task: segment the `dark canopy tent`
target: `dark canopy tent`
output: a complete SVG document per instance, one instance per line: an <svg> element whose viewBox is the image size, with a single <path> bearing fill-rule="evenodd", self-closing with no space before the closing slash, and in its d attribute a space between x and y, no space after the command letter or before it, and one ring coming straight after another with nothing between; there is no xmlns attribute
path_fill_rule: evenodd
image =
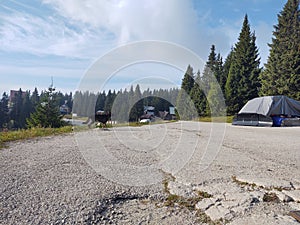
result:
<svg viewBox="0 0 300 225"><path fill-rule="evenodd" d="M282 121L284 122L283 125L300 125L300 102L285 96L266 96L255 98L247 102L243 108L239 112L235 118L234 117L233 125L263 126L270 126L274 125L274 120L277 119L281 122Z"/></svg>

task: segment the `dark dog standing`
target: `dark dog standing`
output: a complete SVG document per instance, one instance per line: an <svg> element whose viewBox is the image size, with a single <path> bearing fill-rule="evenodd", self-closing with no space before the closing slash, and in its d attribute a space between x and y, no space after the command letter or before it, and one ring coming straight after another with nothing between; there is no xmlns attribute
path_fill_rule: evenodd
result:
<svg viewBox="0 0 300 225"><path fill-rule="evenodd" d="M90 128L93 123L96 122L100 122L106 129L106 124L110 119L111 121L111 114L110 112L106 113L102 112L95 112L97 113L93 116L90 116L86 122L84 122L84 124L88 124L89 128Z"/></svg>

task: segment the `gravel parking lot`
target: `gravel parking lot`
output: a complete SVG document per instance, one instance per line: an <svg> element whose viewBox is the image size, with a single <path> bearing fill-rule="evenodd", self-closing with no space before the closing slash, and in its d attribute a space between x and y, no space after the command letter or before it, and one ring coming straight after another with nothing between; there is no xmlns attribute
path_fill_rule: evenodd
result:
<svg viewBox="0 0 300 225"><path fill-rule="evenodd" d="M242 127L220 124L189 122L177 122L164 124L148 125L140 127L124 127L104 129L94 129L63 135L13 142L0 151L0 225L17 224L234 224L238 225L249 224L300 224L288 213L293 210L300 210L300 127L280 128Z"/></svg>

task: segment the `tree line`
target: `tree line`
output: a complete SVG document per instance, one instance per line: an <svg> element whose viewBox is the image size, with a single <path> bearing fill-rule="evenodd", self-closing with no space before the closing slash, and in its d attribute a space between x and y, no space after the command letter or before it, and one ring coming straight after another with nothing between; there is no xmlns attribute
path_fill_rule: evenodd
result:
<svg viewBox="0 0 300 225"><path fill-rule="evenodd" d="M192 105L186 101L186 97L182 97L184 94L189 96L196 109L198 116L206 116L211 115L212 110L214 115L223 114L224 108L221 101L223 96L227 107L227 115L234 115L243 107L245 103L251 99L259 96L276 95L285 95L300 101L300 21L299 0L288 0L283 9L278 15L278 24L274 26L272 42L269 46L270 52L267 62L262 69L260 66L260 59L256 42L255 32L251 32L248 16L246 14L237 42L231 50L224 62L220 54L216 54L215 45L212 45L202 76L198 70L195 74L193 68L189 65L183 78L180 91L177 102L177 107L181 107L182 117L189 119L196 116L191 111Z"/></svg>
<svg viewBox="0 0 300 225"><path fill-rule="evenodd" d="M5 91L2 95L0 102L0 129L23 129L23 128L39 126L44 127L58 127L62 125L60 121L61 116L59 110L60 106L65 105L69 108L71 112L73 103L72 93L68 94L64 94L60 92L56 92L54 88L50 87L49 89L42 91L40 95L36 87L33 92L28 91L23 91L20 89L12 94L15 96L9 96Z"/></svg>
<svg viewBox="0 0 300 225"><path fill-rule="evenodd" d="M79 91L75 92L74 96L73 109L73 113L77 114L77 116L91 116L98 111L111 112L114 120L121 122L138 121L141 115L144 114L144 106L151 106L155 107L155 113L157 116L159 111L169 111L169 107L175 105L177 96L179 91L179 88L163 89L156 89L152 90L148 89L142 92L138 83L134 88L133 84L128 91L127 89L121 90L117 91L119 92L109 90L107 93L104 91L100 93L83 92Z"/></svg>
<svg viewBox="0 0 300 225"><path fill-rule="evenodd" d="M127 90L112 91L95 93L77 91L74 95L56 92L52 86L39 94L37 88L32 92L19 90L13 97L4 92L0 101L0 128L17 129L36 126L61 126L59 110L59 106L65 104L79 116L90 116L98 110L109 111L120 121L136 121L143 113L143 107L148 105L154 106L156 111L168 111L170 106L176 106L181 119L191 119L199 116L222 115L233 115L238 112L247 101L258 96L275 95L285 95L300 101L300 13L299 8L300 0L288 0L283 9L278 15L278 24L274 26L272 42L269 44L270 52L268 59L264 67L260 67L259 51L256 45L256 37L255 32L251 30L247 14L245 16L238 40L224 61L221 55L216 53L216 46L212 45L203 71L194 72L193 66L189 65L183 77L180 89L175 88L167 90L162 89L141 91L139 84Z"/></svg>

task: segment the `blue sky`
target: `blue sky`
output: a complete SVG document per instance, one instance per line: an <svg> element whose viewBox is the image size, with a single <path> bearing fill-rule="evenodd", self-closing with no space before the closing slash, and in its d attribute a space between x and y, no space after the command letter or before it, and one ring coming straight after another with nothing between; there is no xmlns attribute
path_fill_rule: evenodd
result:
<svg viewBox="0 0 300 225"><path fill-rule="evenodd" d="M201 0L153 0L149 1L143 0L24 0L0 0L0 79L0 93L14 89L33 90L35 86L41 91L49 86L53 76L55 88L63 92L74 92L77 88L87 71L97 59L114 49L136 41L151 40L163 41L177 44L195 52L205 62L208 56L212 43L216 46L216 50L225 58L230 50L237 40L245 14L247 13L252 31L256 33L262 64L266 62L269 51L267 44L271 42L273 27L277 22L277 15L282 9L287 0L217 0L213 1ZM179 85L183 75L182 71L169 66L155 65L151 63L138 64L129 66L115 73L110 81L106 84L106 88L116 89L125 88L144 77L161 77L169 82L152 82L151 87L162 88ZM201 68L194 65L196 71Z"/></svg>

